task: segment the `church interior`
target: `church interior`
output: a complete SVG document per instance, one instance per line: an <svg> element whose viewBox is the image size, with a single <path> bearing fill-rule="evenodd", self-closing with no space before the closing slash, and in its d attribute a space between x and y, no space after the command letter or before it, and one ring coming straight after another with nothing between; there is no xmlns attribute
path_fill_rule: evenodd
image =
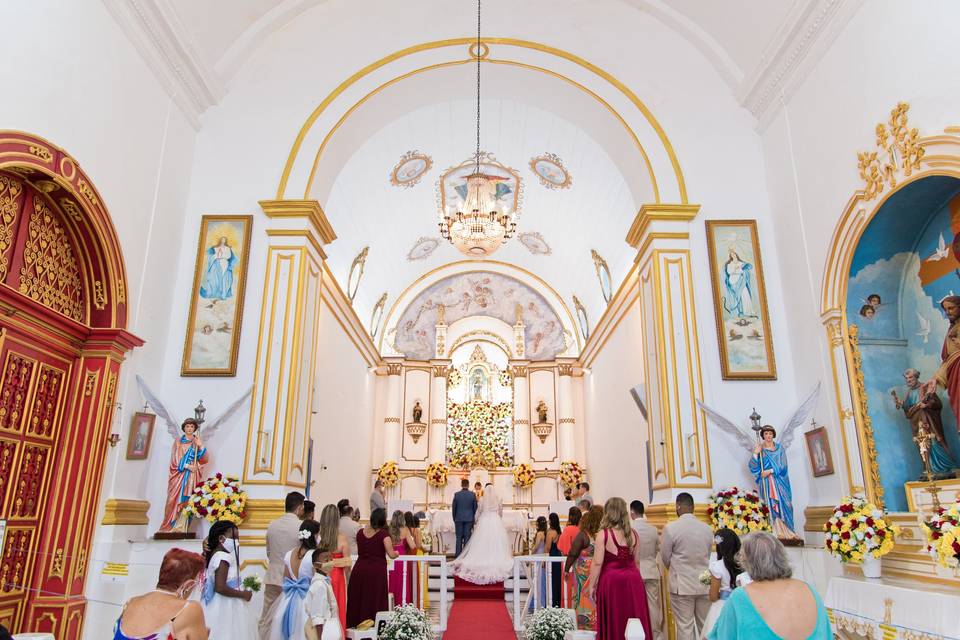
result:
<svg viewBox="0 0 960 640"><path fill-rule="evenodd" d="M585 489L601 508L609 498L643 501L646 520L662 531L688 493L699 521L737 531L771 530L782 541L794 571L823 600L835 638L958 638L960 594L960 467L960 86L960 60L953 48L960 6L948 0L912 3L889 0L522 0L386 2L382 0L36 0L2 6L0 140L0 623L12 632L66 640L112 638L125 602L154 588L163 557L174 547L200 553L213 521L227 517L239 524L239 572L261 581L268 572L267 527L284 514L287 493L302 492L318 509L346 498L368 524L372 491L393 508L422 515L422 599L438 638L453 627L454 496L464 479L498 494L519 571L505 588L506 609L519 631L521 573L535 567L537 518L556 511L564 523ZM877 547L842 522L850 504L885 526L890 540ZM680 639L663 568L663 639ZM256 619L264 596L257 591L247 607Z"/></svg>

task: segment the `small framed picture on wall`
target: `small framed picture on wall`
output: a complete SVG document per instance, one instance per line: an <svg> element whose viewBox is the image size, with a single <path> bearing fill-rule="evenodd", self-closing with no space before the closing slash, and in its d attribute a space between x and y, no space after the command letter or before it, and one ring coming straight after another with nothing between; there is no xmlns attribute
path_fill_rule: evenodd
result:
<svg viewBox="0 0 960 640"><path fill-rule="evenodd" d="M828 435L826 428L821 426L805 433L806 442L811 466L814 478L834 474L834 469Z"/></svg>
<svg viewBox="0 0 960 640"><path fill-rule="evenodd" d="M132 418L128 441L126 460L144 460L148 458L152 436L156 415L150 413L136 412Z"/></svg>

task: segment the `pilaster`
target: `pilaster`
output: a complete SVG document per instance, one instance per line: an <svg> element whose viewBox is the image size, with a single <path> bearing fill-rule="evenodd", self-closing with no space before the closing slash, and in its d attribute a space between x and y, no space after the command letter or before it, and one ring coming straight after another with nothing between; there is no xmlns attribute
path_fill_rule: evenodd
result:
<svg viewBox="0 0 960 640"><path fill-rule="evenodd" d="M388 375L386 397L386 411L383 423L384 461L399 461L402 448L402 401L402 377L403 369L402 358L389 358L385 360Z"/></svg>
<svg viewBox="0 0 960 640"><path fill-rule="evenodd" d="M576 421L574 416L573 399L573 388L572 379L574 362L558 362L558 398L557 421L557 432L560 461L576 461L575 434Z"/></svg>
<svg viewBox="0 0 960 640"><path fill-rule="evenodd" d="M447 428L446 402L447 398L447 381L450 369L451 361L447 360L436 359L430 361L432 372L432 405L430 409L429 440L429 462L439 462L445 459Z"/></svg>
<svg viewBox="0 0 960 640"><path fill-rule="evenodd" d="M517 464L527 462L531 460L530 436L530 415L528 369L529 361L523 360L509 360L509 369L513 378L514 408L514 459Z"/></svg>

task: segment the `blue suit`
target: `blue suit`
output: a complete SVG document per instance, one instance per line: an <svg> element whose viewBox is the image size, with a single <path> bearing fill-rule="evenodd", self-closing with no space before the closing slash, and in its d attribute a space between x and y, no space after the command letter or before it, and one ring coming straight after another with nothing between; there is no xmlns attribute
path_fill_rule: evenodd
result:
<svg viewBox="0 0 960 640"><path fill-rule="evenodd" d="M476 511L478 507L476 495L468 489L462 489L455 494L452 503L452 514L455 526L456 544L456 555L459 556L463 548L470 538L474 524Z"/></svg>

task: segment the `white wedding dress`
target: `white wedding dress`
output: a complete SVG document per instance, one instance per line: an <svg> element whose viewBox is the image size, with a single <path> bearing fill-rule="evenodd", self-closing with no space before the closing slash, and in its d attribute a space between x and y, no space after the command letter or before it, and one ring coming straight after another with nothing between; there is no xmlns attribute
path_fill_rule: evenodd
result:
<svg viewBox="0 0 960 640"><path fill-rule="evenodd" d="M493 584L504 581L512 575L514 563L511 542L501 517L502 503L497 497L492 487L488 487L481 500L478 512L478 518L470 538L460 555L452 564L454 575L466 581L480 585Z"/></svg>

